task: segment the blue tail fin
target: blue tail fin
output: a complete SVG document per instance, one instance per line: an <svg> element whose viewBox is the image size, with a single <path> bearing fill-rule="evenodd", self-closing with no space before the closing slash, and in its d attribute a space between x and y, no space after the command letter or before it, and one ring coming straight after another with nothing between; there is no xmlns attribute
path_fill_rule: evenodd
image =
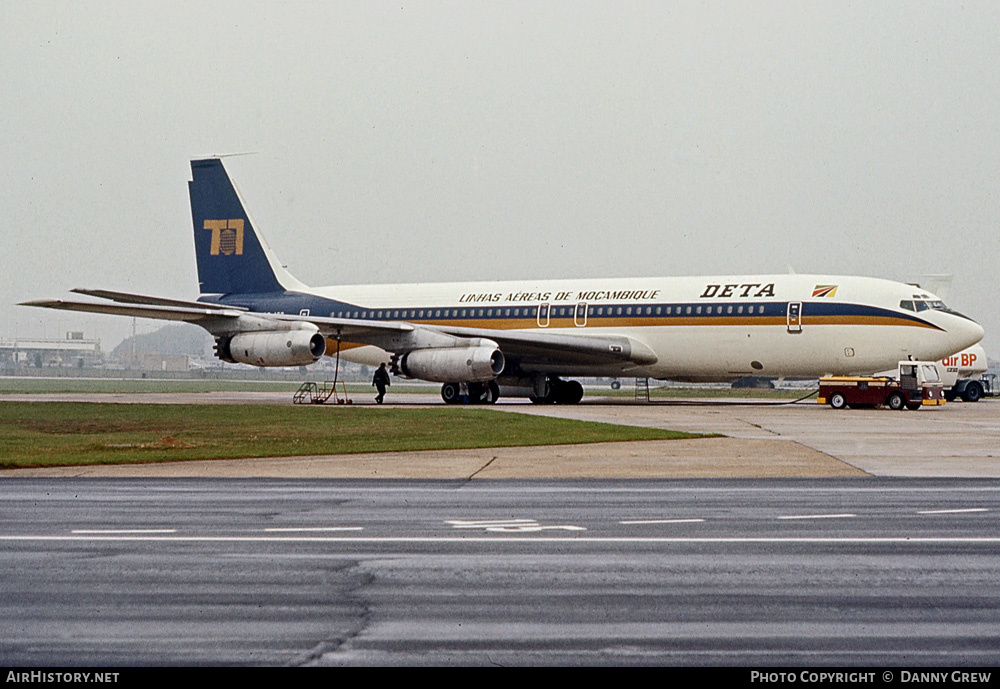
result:
<svg viewBox="0 0 1000 689"><path fill-rule="evenodd" d="M258 235L220 159L191 160L192 178L189 188L200 291L204 294L222 294L279 292L290 286L287 274L273 257L265 242Z"/></svg>

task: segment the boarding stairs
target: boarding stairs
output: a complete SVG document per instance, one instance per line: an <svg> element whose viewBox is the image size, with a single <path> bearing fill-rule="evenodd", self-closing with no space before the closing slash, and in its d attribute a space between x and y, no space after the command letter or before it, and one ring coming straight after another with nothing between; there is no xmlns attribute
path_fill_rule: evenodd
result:
<svg viewBox="0 0 1000 689"><path fill-rule="evenodd" d="M637 402L650 402L649 383L649 378L636 378L635 385L634 400Z"/></svg>
<svg viewBox="0 0 1000 689"><path fill-rule="evenodd" d="M347 395L344 382L326 381L321 383L311 382L304 382L294 394L293 399L293 404L326 404L332 397L335 404L351 404L352 400Z"/></svg>

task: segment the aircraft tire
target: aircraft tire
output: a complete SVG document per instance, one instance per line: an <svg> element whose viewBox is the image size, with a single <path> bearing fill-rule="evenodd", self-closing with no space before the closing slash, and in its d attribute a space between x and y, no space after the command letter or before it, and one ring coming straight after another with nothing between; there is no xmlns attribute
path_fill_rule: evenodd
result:
<svg viewBox="0 0 1000 689"><path fill-rule="evenodd" d="M498 385L495 381L491 381L484 386L484 390L480 396L478 402L482 404L496 404L500 396L500 390Z"/></svg>
<svg viewBox="0 0 1000 689"><path fill-rule="evenodd" d="M886 399L886 404L890 409L897 410L901 410L906 409L907 401L903 394L897 392L892 394Z"/></svg>
<svg viewBox="0 0 1000 689"><path fill-rule="evenodd" d="M922 406L922 402L912 402L906 404L906 408L913 411L919 410Z"/></svg>
<svg viewBox="0 0 1000 689"><path fill-rule="evenodd" d="M574 380L565 383L562 387L560 399L558 401L563 404L577 404L583 399L584 391L582 384Z"/></svg>
<svg viewBox="0 0 1000 689"><path fill-rule="evenodd" d="M486 386L476 383L468 383L468 404L479 404L483 403L483 399L486 391Z"/></svg>
<svg viewBox="0 0 1000 689"><path fill-rule="evenodd" d="M469 404L495 404L499 398L500 394L499 386L493 380L488 383L468 383L469 397Z"/></svg>
<svg viewBox="0 0 1000 689"><path fill-rule="evenodd" d="M529 395L528 399L534 404L552 404L557 402L561 385L561 381L556 378L549 377L546 387L546 394L542 396L534 395Z"/></svg>
<svg viewBox="0 0 1000 689"><path fill-rule="evenodd" d="M458 383L446 383L442 385L441 392L441 397L446 404L457 404L459 401L460 391L460 387Z"/></svg>
<svg viewBox="0 0 1000 689"><path fill-rule="evenodd" d="M971 402L977 402L983 397L983 389L981 384L975 381L973 381L967 385L961 396L964 401Z"/></svg>

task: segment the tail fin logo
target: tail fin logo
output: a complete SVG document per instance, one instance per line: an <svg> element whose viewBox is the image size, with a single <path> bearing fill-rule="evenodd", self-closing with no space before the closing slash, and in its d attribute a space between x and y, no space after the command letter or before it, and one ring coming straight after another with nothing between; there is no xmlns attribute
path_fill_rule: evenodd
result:
<svg viewBox="0 0 1000 689"><path fill-rule="evenodd" d="M210 255L215 256L221 254L228 256L233 254L242 255L244 242L244 219L229 219L227 220L205 220L203 228L212 231L210 249Z"/></svg>

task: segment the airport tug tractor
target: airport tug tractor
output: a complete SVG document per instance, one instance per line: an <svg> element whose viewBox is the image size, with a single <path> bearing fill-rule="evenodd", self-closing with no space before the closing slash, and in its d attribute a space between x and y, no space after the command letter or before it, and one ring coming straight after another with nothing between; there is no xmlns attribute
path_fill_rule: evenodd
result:
<svg viewBox="0 0 1000 689"><path fill-rule="evenodd" d="M896 377L833 376L821 378L819 382L818 403L828 404L835 409L856 408L874 408L881 405L897 410L907 409L916 410L924 406L936 407L945 404L944 386L934 362L900 361L898 365Z"/></svg>

